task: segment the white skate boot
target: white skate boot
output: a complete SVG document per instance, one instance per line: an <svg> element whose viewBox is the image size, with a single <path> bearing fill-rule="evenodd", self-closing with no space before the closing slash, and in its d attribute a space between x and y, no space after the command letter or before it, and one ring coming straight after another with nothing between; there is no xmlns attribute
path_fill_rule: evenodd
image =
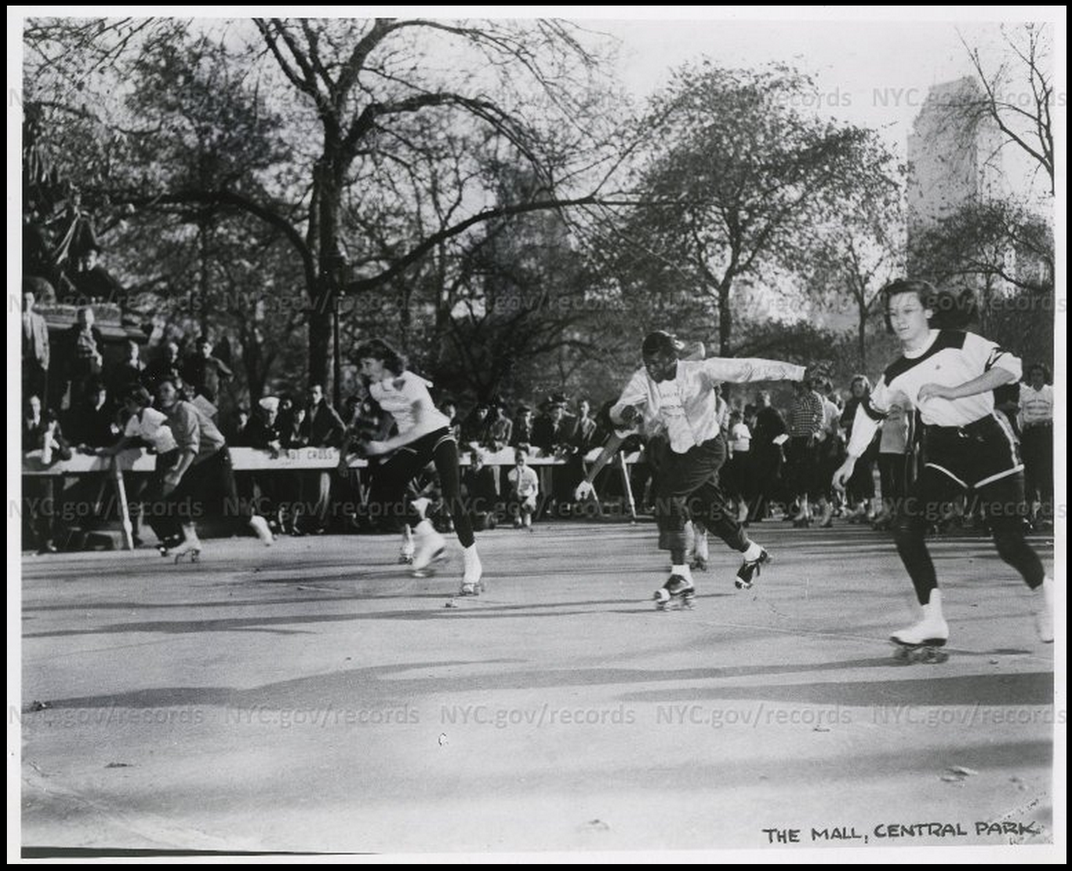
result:
<svg viewBox="0 0 1072 871"><path fill-rule="evenodd" d="M913 626L894 632L890 639L898 649L895 654L896 659L903 662L944 662L949 655L941 649L945 645L949 635L948 626L942 614L940 590L934 588L931 592L929 602L923 606L924 618Z"/></svg>
<svg viewBox="0 0 1072 871"><path fill-rule="evenodd" d="M745 558L735 577L734 584L737 589L751 589L755 580L761 572L763 566L771 562L772 558L765 549L760 548L759 553L754 559Z"/></svg>
<svg viewBox="0 0 1072 871"><path fill-rule="evenodd" d="M684 609L692 609L695 595L694 586L691 577L681 573L680 567L677 571L673 571L664 585L655 591L653 597L655 604L656 610L663 611L673 608Z"/></svg>
<svg viewBox="0 0 1072 871"><path fill-rule="evenodd" d="M1036 597L1035 608L1036 624L1040 640L1045 643L1054 643L1054 619L1053 615L1054 605L1054 583L1051 578L1045 577L1041 586L1031 593Z"/></svg>
<svg viewBox="0 0 1072 871"><path fill-rule="evenodd" d="M476 596L485 590L482 572L482 566L475 545L463 549L464 570L462 584L458 595L464 596Z"/></svg>
<svg viewBox="0 0 1072 871"><path fill-rule="evenodd" d="M412 565L414 577L427 577L433 575L435 571L434 564L444 559L446 540L435 530L430 521L422 520L415 529L416 546Z"/></svg>
<svg viewBox="0 0 1072 871"><path fill-rule="evenodd" d="M265 518L259 515L253 515L249 521L249 525L261 542L266 546L271 546L274 540L272 533Z"/></svg>
<svg viewBox="0 0 1072 871"><path fill-rule="evenodd" d="M191 563L199 562L199 558L201 550L201 544L195 532L184 530L184 538L181 544L175 549L174 556L174 563L179 564L184 558L188 558Z"/></svg>

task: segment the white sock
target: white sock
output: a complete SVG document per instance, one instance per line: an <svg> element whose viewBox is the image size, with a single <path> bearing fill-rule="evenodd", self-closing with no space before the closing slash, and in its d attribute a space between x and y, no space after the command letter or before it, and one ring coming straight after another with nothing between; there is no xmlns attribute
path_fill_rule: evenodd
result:
<svg viewBox="0 0 1072 871"><path fill-rule="evenodd" d="M756 561L761 555L763 550L759 545L754 542L750 542L747 549L743 553L744 559L748 561Z"/></svg>
<svg viewBox="0 0 1072 871"><path fill-rule="evenodd" d="M691 571L688 565L672 565L671 570L671 574L680 576L691 583L692 581Z"/></svg>

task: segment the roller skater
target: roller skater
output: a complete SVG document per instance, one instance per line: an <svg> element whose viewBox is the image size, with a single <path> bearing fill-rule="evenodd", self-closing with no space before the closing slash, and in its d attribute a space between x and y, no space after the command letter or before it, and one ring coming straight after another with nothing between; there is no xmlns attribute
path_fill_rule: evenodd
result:
<svg viewBox="0 0 1072 871"><path fill-rule="evenodd" d="M931 661L942 661L937 654L949 636L935 570L925 542L925 532L943 516L943 508L970 488L985 508L998 555L1019 573L1034 595L1037 631L1042 642L1053 642L1054 585L1034 550L1027 543L1023 534L1024 500L1023 466L1008 425L994 415L993 389L1021 378L1020 360L982 337L956 328L969 310L970 299L941 292L925 281L896 280L885 288L887 326L899 336L903 355L888 367L870 397L857 408L847 459L834 475L834 485L843 491L854 470L855 463L870 443L879 424L899 393L911 407L918 409L923 426L923 467L910 495L901 504L893 522L894 540L924 612L923 621L891 636L900 658L914 661L917 650Z"/></svg>
<svg viewBox="0 0 1072 871"><path fill-rule="evenodd" d="M716 474L727 456L716 414L718 385L724 381L743 382L780 379L802 380L806 370L801 366L770 360L713 358L701 361L679 360L679 345L669 333L655 331L647 336L642 347L644 366L633 375L609 415L615 426L632 426L643 423L647 431L665 430L668 446L660 463L654 489L655 513L660 533L660 545L671 552L670 579L655 594L656 603L663 607L679 592L683 597L692 587L691 571L687 563L685 523L688 518L696 520L745 557L742 567L750 583L756 571L745 567L762 562L763 548L748 539L732 508L726 502L716 482Z"/></svg>
<svg viewBox="0 0 1072 871"><path fill-rule="evenodd" d="M460 474L457 444L448 418L436 408L428 391L429 382L407 370L404 358L382 339L373 339L361 344L355 352L362 376L368 380L370 396L382 410L394 418L398 434L381 440L370 440L363 446L368 456L392 454L378 469L379 486L394 504L401 502L408 484L429 462L433 462L439 477L445 507L463 547L463 573L460 595L478 595L483 589L483 573L468 513L460 496ZM409 502L408 521L413 524L415 545L412 569L414 576L425 577L435 572L436 565L446 557L446 541L413 503Z"/></svg>

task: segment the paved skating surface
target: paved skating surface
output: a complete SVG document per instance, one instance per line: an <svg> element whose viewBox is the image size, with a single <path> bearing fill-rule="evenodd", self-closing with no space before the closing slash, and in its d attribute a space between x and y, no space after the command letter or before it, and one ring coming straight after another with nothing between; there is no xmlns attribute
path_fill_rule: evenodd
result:
<svg viewBox="0 0 1072 871"><path fill-rule="evenodd" d="M656 613L650 595L667 577L653 525L558 524L481 534L479 541L489 588L479 599L451 599L461 567L460 550L437 577L415 580L397 562L398 541L384 536L284 539L268 550L252 539L209 540L200 564L175 566L151 551L25 557L23 564L23 842L24 846L361 852L688 849L765 846L796 831L800 846L1048 843L1052 838L1053 646L1037 642L1026 589L982 537L941 538L932 543L951 630L951 659L942 665L896 665L887 636L915 619L914 597L888 536L857 527L800 530L764 523L751 532L775 557L750 592L733 590L739 557L713 540L710 571L697 574L696 610ZM1052 565L1050 541L1034 538L1047 566Z"/></svg>

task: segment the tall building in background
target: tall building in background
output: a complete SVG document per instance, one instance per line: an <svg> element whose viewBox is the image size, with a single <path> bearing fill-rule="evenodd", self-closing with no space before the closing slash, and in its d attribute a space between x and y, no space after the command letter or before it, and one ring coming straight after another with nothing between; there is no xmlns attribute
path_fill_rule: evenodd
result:
<svg viewBox="0 0 1072 871"><path fill-rule="evenodd" d="M1006 192L1001 155L1002 135L993 119L966 109L984 99L984 95L974 78L967 78L932 86L908 137L907 150L909 163L908 200L909 245L914 233L934 224L967 203L1005 197Z"/></svg>

